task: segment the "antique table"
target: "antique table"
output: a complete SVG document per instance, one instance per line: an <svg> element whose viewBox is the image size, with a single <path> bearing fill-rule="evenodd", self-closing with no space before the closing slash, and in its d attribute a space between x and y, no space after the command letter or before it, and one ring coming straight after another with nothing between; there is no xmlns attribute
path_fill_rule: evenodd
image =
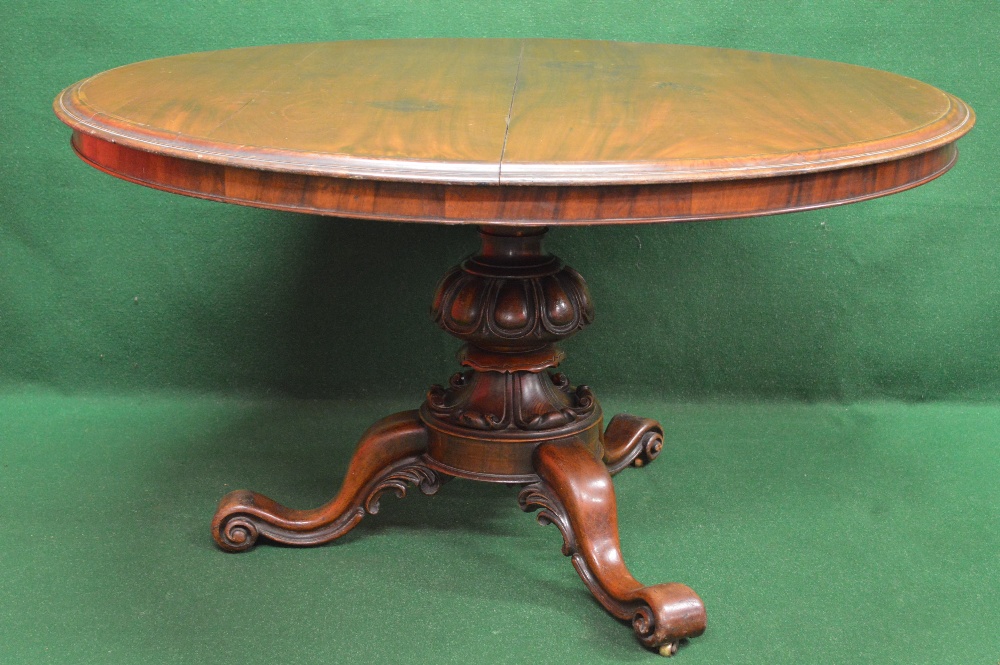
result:
<svg viewBox="0 0 1000 665"><path fill-rule="evenodd" d="M436 324L465 343L457 357L466 369L430 389L420 409L388 416L363 434L338 495L319 509L294 511L249 490L224 496L212 522L213 537L225 551L246 551L261 537L292 545L316 545L341 537L377 506L384 490L403 496L408 483L431 495L450 476L524 486L519 503L562 531L565 552L596 599L614 616L631 621L640 642L669 656L681 639L702 634L707 623L703 602L689 587L676 583L643 585L630 574L621 557L611 474L652 461L661 450L664 429L652 419L617 414L604 429L602 408L590 389L552 371L564 357L556 344L590 323L595 312L583 277L541 248L548 226L652 223L757 216L849 203L905 190L940 176L956 162L956 140L971 129L975 116L964 102L929 85L893 74L839 63L744 51L672 45L552 40L429 39L291 44L183 55L137 63L96 75L67 88L55 101L56 114L73 129L72 146L83 161L116 177L174 193L246 205L332 216L478 226L482 248L441 278L431 309Z"/></svg>

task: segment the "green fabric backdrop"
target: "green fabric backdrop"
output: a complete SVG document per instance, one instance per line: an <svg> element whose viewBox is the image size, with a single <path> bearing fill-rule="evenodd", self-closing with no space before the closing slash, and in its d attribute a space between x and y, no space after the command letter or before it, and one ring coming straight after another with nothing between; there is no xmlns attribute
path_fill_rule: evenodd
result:
<svg viewBox="0 0 1000 665"><path fill-rule="evenodd" d="M765 219L639 228L555 230L548 246L587 276L598 307L597 323L568 344L570 375L609 391L620 387L679 398L725 396L824 399L889 398L996 398L1000 393L1000 311L996 301L1000 277L995 158L1000 6L989 0L980 3L868 2L403 2L7 3L2 76L2 189L0 379L10 385L32 382L68 391L154 389L283 393L312 396L419 393L452 370L455 343L429 323L426 312L435 282L443 271L477 244L472 230L323 219L187 200L114 180L78 163L66 146L68 133L48 108L59 89L98 71L143 59L185 52L289 41L426 36L551 36L690 43L772 51L881 68L927 81L963 98L979 112L979 127L963 141L956 169L938 181L904 194L844 208Z"/></svg>
<svg viewBox="0 0 1000 665"><path fill-rule="evenodd" d="M268 547L235 557L213 549L206 527L217 497L237 485L252 487L298 507L329 498L357 436L375 417L417 404L427 386L454 372L456 342L431 325L426 312L437 277L476 245L474 230L298 216L187 199L114 180L78 162L49 106L60 89L93 73L139 60L193 51L293 41L437 36L574 37L715 45L837 60L907 74L960 96L978 112L978 124L949 175L911 192L842 208L763 219L616 229L555 229L547 245L587 277L599 310L596 323L567 344L569 377L593 385L610 412L625 410L660 418L668 425L670 449L656 465L617 478L625 554L640 580L688 582L707 599L711 628L679 656L688 663L993 663L1000 659L1000 405L1000 202L997 176L1000 3L836 0L747 2L603 1L166 2L7 0L0 27L0 662L12 663L651 662L629 633L594 605L559 550L557 533L539 530L503 489L453 482L435 499L390 500L341 546L304 550Z"/></svg>

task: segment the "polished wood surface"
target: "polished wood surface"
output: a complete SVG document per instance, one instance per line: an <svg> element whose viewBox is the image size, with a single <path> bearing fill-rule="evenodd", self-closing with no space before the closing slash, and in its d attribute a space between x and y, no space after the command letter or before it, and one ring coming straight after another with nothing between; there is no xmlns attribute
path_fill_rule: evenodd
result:
<svg viewBox="0 0 1000 665"><path fill-rule="evenodd" d="M589 41L526 40L512 108L510 128L501 169L501 182L515 184L639 183L726 180L808 172L881 162L923 152L956 140L970 126L971 114L965 103L928 85L890 73L846 64L774 54L690 46Z"/></svg>
<svg viewBox="0 0 1000 665"><path fill-rule="evenodd" d="M521 45L515 40L380 40L280 45L190 54L142 62L101 73L67 90L57 103L57 113L83 131L131 148L206 162L285 172L441 182L496 182L513 82Z"/></svg>
<svg viewBox="0 0 1000 665"><path fill-rule="evenodd" d="M495 224L596 224L679 221L771 214L852 202L917 186L945 172L956 160L955 141L972 128L975 115L962 101L924 83L873 69L795 57L705 47L563 40L509 40L431 39L318 43L238 49L163 58L110 70L67 88L55 101L56 114L74 129L73 146L87 163L123 179L178 193L241 204L321 214L419 222Z"/></svg>

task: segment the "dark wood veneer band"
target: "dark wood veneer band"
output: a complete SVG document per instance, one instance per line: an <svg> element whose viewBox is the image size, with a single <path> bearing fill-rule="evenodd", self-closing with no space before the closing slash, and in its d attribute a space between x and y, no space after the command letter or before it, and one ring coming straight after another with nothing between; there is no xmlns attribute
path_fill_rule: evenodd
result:
<svg viewBox="0 0 1000 665"><path fill-rule="evenodd" d="M81 132L74 132L72 141L76 153L89 164L116 177L172 193L251 206L324 215L403 221L461 224L580 225L690 221L767 215L839 205L890 194L915 187L945 173L956 162L957 149L954 143L902 159L837 170L794 175L727 181L634 185L531 186L450 185L350 179L253 170L150 153L107 141Z"/></svg>

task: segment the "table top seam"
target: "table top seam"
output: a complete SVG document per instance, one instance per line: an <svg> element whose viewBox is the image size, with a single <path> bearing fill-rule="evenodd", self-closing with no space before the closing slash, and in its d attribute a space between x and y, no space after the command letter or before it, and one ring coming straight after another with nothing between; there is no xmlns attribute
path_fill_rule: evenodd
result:
<svg viewBox="0 0 1000 665"><path fill-rule="evenodd" d="M505 129L498 166L498 187L503 181L502 172L507 141L509 136L513 107L515 99L525 47L525 40L521 40L519 55L510 101L505 121Z"/></svg>

